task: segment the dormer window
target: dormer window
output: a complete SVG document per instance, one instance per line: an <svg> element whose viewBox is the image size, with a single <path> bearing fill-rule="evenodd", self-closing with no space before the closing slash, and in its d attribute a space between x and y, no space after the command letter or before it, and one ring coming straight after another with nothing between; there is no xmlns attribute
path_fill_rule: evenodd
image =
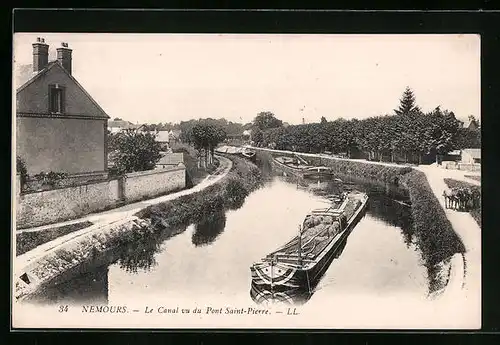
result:
<svg viewBox="0 0 500 345"><path fill-rule="evenodd" d="M52 113L63 113L64 111L65 92L64 87L58 84L51 84L53 85L49 85L49 112Z"/></svg>

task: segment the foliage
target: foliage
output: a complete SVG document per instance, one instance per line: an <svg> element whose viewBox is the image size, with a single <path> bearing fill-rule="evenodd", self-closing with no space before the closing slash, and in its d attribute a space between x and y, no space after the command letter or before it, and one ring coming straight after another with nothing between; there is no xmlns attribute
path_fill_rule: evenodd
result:
<svg viewBox="0 0 500 345"><path fill-rule="evenodd" d="M282 120L277 119L273 113L268 111L263 111L265 112L260 112L255 118L253 122L253 126L263 131L268 129L281 127L283 124Z"/></svg>
<svg viewBox="0 0 500 345"><path fill-rule="evenodd" d="M116 134L111 135L109 140L110 148L114 149L113 153L114 161L117 173L121 174L139 171L152 170L161 157L160 153L161 149L161 145L157 142L152 134L133 131L123 131Z"/></svg>
<svg viewBox="0 0 500 345"><path fill-rule="evenodd" d="M256 146L261 146L263 142L263 132L260 128L256 127L252 129L250 138Z"/></svg>
<svg viewBox="0 0 500 345"><path fill-rule="evenodd" d="M218 144L225 140L226 134L223 128L217 125L204 122L199 122L193 126L191 133L191 141L194 145L195 149L199 150L203 149L213 151Z"/></svg>
<svg viewBox="0 0 500 345"><path fill-rule="evenodd" d="M475 148L481 148L481 130L479 129L460 128L458 137L457 146L458 149Z"/></svg>
<svg viewBox="0 0 500 345"><path fill-rule="evenodd" d="M425 160L434 160L436 156L457 148L462 136L460 121L456 119L453 112L437 107L429 113L422 113L415 104L413 93L409 90L405 92L396 115L376 116L361 120L354 119L346 120L341 118L333 121L273 128L265 130L261 133L253 133L253 140L256 146L271 147L281 150L316 153L327 151L348 156L352 158L366 158L370 160L421 163Z"/></svg>
<svg viewBox="0 0 500 345"><path fill-rule="evenodd" d="M415 95L414 94L410 87L407 86L400 101L399 109L395 109L395 114L397 115L404 116L413 115L419 112L420 112L420 110L416 103Z"/></svg>
<svg viewBox="0 0 500 345"><path fill-rule="evenodd" d="M193 144L192 130L197 124L201 124L212 125L213 127L221 129L227 136L238 135L242 135L243 131L249 128L245 128L245 126L239 123L232 122L225 119L219 119L207 118L205 119L194 120L184 121L180 122L179 127L181 130L181 135L180 140L185 143Z"/></svg>
<svg viewBox="0 0 500 345"><path fill-rule="evenodd" d="M21 175L20 176L21 189L23 189L29 177L26 166L25 162L21 157L17 156L16 157L16 172Z"/></svg>
<svg viewBox="0 0 500 345"><path fill-rule="evenodd" d="M82 222L44 230L29 232L21 232L16 235L16 256L21 255L33 249L38 246L53 240L57 238L81 229L88 227L92 225L92 223L88 221Z"/></svg>
<svg viewBox="0 0 500 345"><path fill-rule="evenodd" d="M45 185L54 186L61 180L67 177L68 175L67 173L61 172L53 172L51 171L47 173L45 172L41 172L33 176L34 179L42 182L42 185Z"/></svg>
<svg viewBox="0 0 500 345"><path fill-rule="evenodd" d="M414 170L403 176L402 180L404 184L408 189L412 206L412 215L414 227L418 245L426 259L425 265L431 278L436 276L434 272L440 263L450 258L457 253L465 253L465 248L461 240L453 229L441 205L430 187L425 174L419 171ZM434 285L438 282L430 281L431 291Z"/></svg>

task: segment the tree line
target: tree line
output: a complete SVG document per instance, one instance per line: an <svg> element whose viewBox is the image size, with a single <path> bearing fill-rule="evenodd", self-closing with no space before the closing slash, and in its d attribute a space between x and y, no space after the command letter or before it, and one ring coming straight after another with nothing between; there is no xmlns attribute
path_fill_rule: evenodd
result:
<svg viewBox="0 0 500 345"><path fill-rule="evenodd" d="M406 88L400 101L399 107L395 109L393 115L376 116L361 120L356 119L348 120L340 118L334 121L328 121L323 117L320 123L286 126L281 126L279 120L275 121L269 118L274 114L266 114L266 123L271 125L264 129L261 121L254 121L254 129L252 129L252 139L255 145L275 148L282 150L317 153L327 151L338 154L344 154L349 157L356 158L362 157L373 160L384 160L422 163L423 159L432 160L438 155L443 155L454 149L471 148L480 148L480 130L464 128L452 111L442 110L439 106L429 112L425 113L416 105L414 93L410 88Z"/></svg>

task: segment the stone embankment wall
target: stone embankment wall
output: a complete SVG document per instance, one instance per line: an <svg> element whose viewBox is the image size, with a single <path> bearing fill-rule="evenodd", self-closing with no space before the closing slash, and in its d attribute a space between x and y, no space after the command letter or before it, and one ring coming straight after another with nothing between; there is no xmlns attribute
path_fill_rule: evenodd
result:
<svg viewBox="0 0 500 345"><path fill-rule="evenodd" d="M98 211L114 207L122 204L156 196L185 188L185 166L162 169L127 174L122 177L101 182L84 184L77 186L20 194L20 188L16 188L16 228L24 228L44 225L75 218Z"/></svg>

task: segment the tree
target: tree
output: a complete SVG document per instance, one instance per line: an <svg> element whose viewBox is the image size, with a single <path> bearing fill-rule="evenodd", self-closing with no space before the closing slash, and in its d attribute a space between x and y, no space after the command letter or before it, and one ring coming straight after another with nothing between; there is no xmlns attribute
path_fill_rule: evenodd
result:
<svg viewBox="0 0 500 345"><path fill-rule="evenodd" d="M20 176L20 185L21 189L24 189L24 187L29 177L25 161L19 156L16 156L16 171Z"/></svg>
<svg viewBox="0 0 500 345"><path fill-rule="evenodd" d="M124 121L120 118L116 117L115 119L114 117L114 121Z"/></svg>
<svg viewBox="0 0 500 345"><path fill-rule="evenodd" d="M324 124L328 122L326 118L323 116L322 115L320 122L322 124Z"/></svg>
<svg viewBox="0 0 500 345"><path fill-rule="evenodd" d="M283 122L275 117L275 116L272 112L266 111L264 112L260 112L255 118L253 123L255 128L256 127L260 129L260 130L264 131L268 129L280 127L283 125Z"/></svg>
<svg viewBox="0 0 500 345"><path fill-rule="evenodd" d="M400 101L400 103L399 108L394 110L397 116L398 115L402 116L409 115L413 115L419 112L420 108L416 105L416 101L415 99L414 92L407 86Z"/></svg>
<svg viewBox="0 0 500 345"><path fill-rule="evenodd" d="M254 145L259 146L262 144L263 140L263 131L258 127L256 127L251 130L251 141L255 142L254 143Z"/></svg>
<svg viewBox="0 0 500 345"><path fill-rule="evenodd" d="M114 149L114 156L115 168L119 174L149 170L153 169L161 157L160 151L161 149L161 144L157 142L152 134L148 133L137 132L132 130L126 130L110 136L109 142Z"/></svg>
<svg viewBox="0 0 500 345"><path fill-rule="evenodd" d="M212 164L214 153L215 147L226 138L226 133L222 127L215 124L211 124L209 120L201 120L192 127L191 134L190 142L192 142L196 150L198 150L199 156L199 165L202 155L203 151L205 158L205 168L207 161Z"/></svg>

